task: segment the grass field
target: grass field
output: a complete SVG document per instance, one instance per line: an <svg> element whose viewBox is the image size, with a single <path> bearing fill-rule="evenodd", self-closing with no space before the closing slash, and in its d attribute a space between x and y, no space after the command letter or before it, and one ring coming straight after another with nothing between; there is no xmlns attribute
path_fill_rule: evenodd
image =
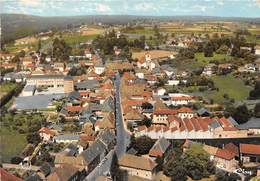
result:
<svg viewBox="0 0 260 181"><path fill-rule="evenodd" d="M0 131L0 139L1 137L0 146L0 153L2 161L7 162L9 162L12 157L20 154L21 152L25 147L27 143L26 138L27 137L23 134L20 134L16 131L6 128L8 127L1 126Z"/></svg>
<svg viewBox="0 0 260 181"><path fill-rule="evenodd" d="M74 45L94 39L94 38L98 36L96 35L87 35L75 34L73 35L69 35L63 36L63 37L67 44L68 43L70 45Z"/></svg>
<svg viewBox="0 0 260 181"><path fill-rule="evenodd" d="M210 61L216 60L220 62L220 63L224 63L231 60L232 58L231 56L223 54L218 54L214 53L213 56L214 57L206 57L205 58L204 53L197 53L196 52L195 57L198 61L199 62L203 65L208 65L206 64L210 63Z"/></svg>
<svg viewBox="0 0 260 181"><path fill-rule="evenodd" d="M255 38L257 37L253 35L249 35L245 37L247 42L249 43L253 43L260 44L260 38ZM260 32L259 31L259 33L260 33Z"/></svg>
<svg viewBox="0 0 260 181"><path fill-rule="evenodd" d="M16 88L14 87L18 86L14 83L2 83L4 84L0 84L0 98L10 91L14 89Z"/></svg>
<svg viewBox="0 0 260 181"><path fill-rule="evenodd" d="M231 98L238 101L243 100L247 98L249 94L250 88L247 87L242 80L236 78L232 75L227 75L225 76L213 76L212 79L213 80L215 85L219 90L220 91L213 91L205 92L205 96L210 99L213 99L216 103L220 103L224 101L225 101L225 99L222 95L226 94Z"/></svg>

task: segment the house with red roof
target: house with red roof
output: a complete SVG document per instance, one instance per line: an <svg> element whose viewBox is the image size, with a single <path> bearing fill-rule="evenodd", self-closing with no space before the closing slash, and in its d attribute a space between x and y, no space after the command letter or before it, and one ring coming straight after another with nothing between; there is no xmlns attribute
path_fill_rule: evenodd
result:
<svg viewBox="0 0 260 181"><path fill-rule="evenodd" d="M240 148L239 146L240 152L240 158L243 163L243 164L252 163L257 163L259 166L260 160L260 144L240 144Z"/></svg>
<svg viewBox="0 0 260 181"><path fill-rule="evenodd" d="M43 141L49 142L47 141L52 141L53 137L57 134L56 133L55 131L45 127L42 127L38 132Z"/></svg>
<svg viewBox="0 0 260 181"><path fill-rule="evenodd" d="M0 180L3 181L22 181L22 179L17 177L16 176L12 174L0 167Z"/></svg>
<svg viewBox="0 0 260 181"><path fill-rule="evenodd" d="M171 144L170 143L168 140L163 137L159 139L158 139L150 150L149 153L149 157L154 158L160 157L163 158L169 149Z"/></svg>
<svg viewBox="0 0 260 181"><path fill-rule="evenodd" d="M153 112L153 124L157 124L168 125L168 117L171 115L176 115L177 113L177 111L173 109L165 108L163 109L155 109Z"/></svg>
<svg viewBox="0 0 260 181"><path fill-rule="evenodd" d="M214 161L216 162L217 167L223 168L230 171L235 170L235 169L239 167L238 166L239 160L238 162L235 158L236 154L232 152L231 152L227 149L223 148L225 149L218 149L214 157Z"/></svg>
<svg viewBox="0 0 260 181"><path fill-rule="evenodd" d="M191 118L196 116L196 113L190 108L186 107L182 107L178 109L177 112L177 116L181 118Z"/></svg>
<svg viewBox="0 0 260 181"><path fill-rule="evenodd" d="M171 105L176 106L183 105L187 105L192 102L193 98L192 96L186 95L179 95L171 97Z"/></svg>

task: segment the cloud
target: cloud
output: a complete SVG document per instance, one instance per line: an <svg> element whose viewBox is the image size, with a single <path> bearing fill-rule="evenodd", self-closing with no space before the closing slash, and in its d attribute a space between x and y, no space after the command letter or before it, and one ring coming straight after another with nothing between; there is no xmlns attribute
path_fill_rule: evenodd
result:
<svg viewBox="0 0 260 181"><path fill-rule="evenodd" d="M140 11L145 11L156 10L155 6L153 5L155 4L149 3L138 3L140 4L136 4L134 7L135 10Z"/></svg>
<svg viewBox="0 0 260 181"><path fill-rule="evenodd" d="M205 12L207 8L207 6L197 5L192 6L193 9L196 9L202 12Z"/></svg>
<svg viewBox="0 0 260 181"><path fill-rule="evenodd" d="M39 0L18 0L18 3L23 7L36 7L41 5L43 3Z"/></svg>
<svg viewBox="0 0 260 181"><path fill-rule="evenodd" d="M220 0L218 0L217 3L217 4L221 6L224 5L224 2Z"/></svg>
<svg viewBox="0 0 260 181"><path fill-rule="evenodd" d="M257 5L260 9L260 0L254 0L255 5Z"/></svg>
<svg viewBox="0 0 260 181"><path fill-rule="evenodd" d="M96 4L96 9L95 7L96 12L103 13L108 13L112 11L112 10L109 5L101 4Z"/></svg>

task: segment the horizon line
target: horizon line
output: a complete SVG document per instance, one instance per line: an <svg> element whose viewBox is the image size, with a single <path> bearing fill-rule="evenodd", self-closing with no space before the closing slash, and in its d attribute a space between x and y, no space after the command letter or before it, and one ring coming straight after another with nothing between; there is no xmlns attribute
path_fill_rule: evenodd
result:
<svg viewBox="0 0 260 181"><path fill-rule="evenodd" d="M74 17L91 16L129 16L146 17L200 17L223 18L235 18L252 19L260 19L260 15L259 17L250 17L232 16L222 16L204 15L145 15L127 14L94 14L76 15L64 15L50 16L36 15L32 14L14 13L0 13L0 15L19 15L34 16L46 18L51 17Z"/></svg>

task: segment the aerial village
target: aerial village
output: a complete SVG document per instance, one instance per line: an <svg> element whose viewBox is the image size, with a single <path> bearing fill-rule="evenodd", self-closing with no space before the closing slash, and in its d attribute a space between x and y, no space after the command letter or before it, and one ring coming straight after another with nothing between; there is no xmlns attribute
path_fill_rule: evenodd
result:
<svg viewBox="0 0 260 181"><path fill-rule="evenodd" d="M156 27L153 39L163 39L154 44L149 39L142 36L131 42L126 37L130 35L125 33L127 27L120 30L108 29L93 40L87 40L74 47L70 47L59 34L49 31L38 34L37 48L28 46L19 52L13 53L6 51L1 52L1 126L5 134L14 134L27 143L22 145L22 141L1 143L4 149L16 154L2 156L1 174L13 180L45 180L49 181L64 180L150 180L184 180L188 177L197 180L218 175L218 180L224 180L225 176L235 177L235 180L243 180L260 175L260 78L260 45L244 42L244 32L236 33L237 37L232 39L226 35L191 34L163 35ZM16 41L15 46L30 44L32 37ZM41 42L48 40L51 35L53 40L43 46ZM81 26L78 31L87 28ZM11 150L13 143L16 150Z"/></svg>

